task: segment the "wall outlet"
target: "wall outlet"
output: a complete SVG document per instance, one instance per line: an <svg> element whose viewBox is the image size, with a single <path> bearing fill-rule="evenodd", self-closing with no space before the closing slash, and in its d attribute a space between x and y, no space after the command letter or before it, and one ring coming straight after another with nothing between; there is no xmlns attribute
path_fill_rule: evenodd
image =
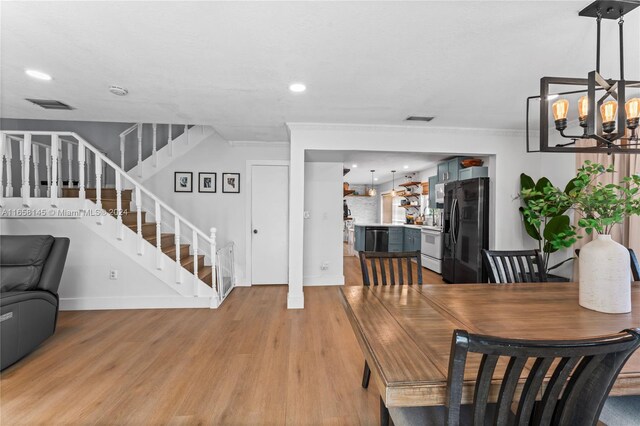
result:
<svg viewBox="0 0 640 426"><path fill-rule="evenodd" d="M303 216L304 219L309 219L310 217L310 211L304 211Z"/></svg>
<svg viewBox="0 0 640 426"><path fill-rule="evenodd" d="M322 262L321 266L321 270L325 271L329 269L329 262Z"/></svg>
<svg viewBox="0 0 640 426"><path fill-rule="evenodd" d="M109 279L112 280L117 280L118 278L118 270L112 269L109 273Z"/></svg>

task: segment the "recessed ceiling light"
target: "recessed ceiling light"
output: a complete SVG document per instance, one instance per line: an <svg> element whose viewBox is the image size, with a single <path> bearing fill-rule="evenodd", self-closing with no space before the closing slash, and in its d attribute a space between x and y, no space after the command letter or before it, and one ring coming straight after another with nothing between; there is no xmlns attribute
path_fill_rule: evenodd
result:
<svg viewBox="0 0 640 426"><path fill-rule="evenodd" d="M25 70L25 72L30 77L42 80L49 81L53 79L50 75L43 72L41 72L36 70L29 69Z"/></svg>
<svg viewBox="0 0 640 426"><path fill-rule="evenodd" d="M408 165L404 165L403 167L404 169L408 169L410 167Z"/></svg>
<svg viewBox="0 0 640 426"><path fill-rule="evenodd" d="M356 168L359 166L356 164L352 164L352 168Z"/></svg>
<svg viewBox="0 0 640 426"><path fill-rule="evenodd" d="M289 90L296 93L300 93L306 91L306 85L302 83L293 83L289 86Z"/></svg>
<svg viewBox="0 0 640 426"><path fill-rule="evenodd" d="M431 121L436 117L432 116L409 116L404 120L409 121L418 121L429 122Z"/></svg>
<svg viewBox="0 0 640 426"><path fill-rule="evenodd" d="M118 96L125 96L128 94L128 90L122 86L112 85L109 87L109 91L113 94L117 95Z"/></svg>
<svg viewBox="0 0 640 426"><path fill-rule="evenodd" d="M378 181L378 178L376 177L375 176L374 181Z"/></svg>

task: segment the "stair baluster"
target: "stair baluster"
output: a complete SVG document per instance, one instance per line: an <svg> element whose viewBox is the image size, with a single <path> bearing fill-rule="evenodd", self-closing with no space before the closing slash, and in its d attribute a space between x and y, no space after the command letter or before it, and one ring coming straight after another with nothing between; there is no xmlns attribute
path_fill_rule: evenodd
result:
<svg viewBox="0 0 640 426"><path fill-rule="evenodd" d="M117 240L124 240L123 228L122 211L122 196L121 192L122 188L121 183L121 176L120 172L116 171L115 174L115 184L116 198L117 222L118 220L117 229Z"/></svg>
<svg viewBox="0 0 640 426"><path fill-rule="evenodd" d="M181 267L182 269L180 258L180 222L178 217L174 215L174 230L176 253L176 282L181 284Z"/></svg>
<svg viewBox="0 0 640 426"><path fill-rule="evenodd" d="M153 123L152 126L153 135L152 144L153 167L157 167L157 123Z"/></svg>
<svg viewBox="0 0 640 426"><path fill-rule="evenodd" d="M73 152L73 146L71 142L66 140L63 141L67 143L67 151L68 173L68 182L67 187L72 189L73 185L73 174L72 170Z"/></svg>
<svg viewBox="0 0 640 426"><path fill-rule="evenodd" d="M0 141L0 207L4 206L4 168L5 158L6 146L9 140L8 136L2 133Z"/></svg>
<svg viewBox="0 0 640 426"><path fill-rule="evenodd" d="M141 195L140 188L136 185L135 192L136 214L137 225L138 243L138 254L141 255L144 253L143 237L142 230L142 216Z"/></svg>
<svg viewBox="0 0 640 426"><path fill-rule="evenodd" d="M125 170L125 134L120 134L120 167Z"/></svg>
<svg viewBox="0 0 640 426"><path fill-rule="evenodd" d="M90 151L86 158L87 172L87 179L86 186L90 188L91 186L91 178L93 174L93 165L92 154Z"/></svg>
<svg viewBox="0 0 640 426"><path fill-rule="evenodd" d="M32 143L32 153L31 155L33 163L34 175L34 197L39 198L40 196L40 189L39 166L39 158L40 146Z"/></svg>
<svg viewBox="0 0 640 426"><path fill-rule="evenodd" d="M12 138L8 137L6 141L5 154L6 161L7 179L5 193L5 197L13 197L12 172Z"/></svg>
<svg viewBox="0 0 640 426"><path fill-rule="evenodd" d="M102 163L101 157L95 156L95 176L96 198L96 205L98 210L102 209L101 189L102 185L102 168L101 161ZM103 221L103 217L99 214L98 217L97 223L102 225Z"/></svg>
<svg viewBox="0 0 640 426"><path fill-rule="evenodd" d="M198 237L197 232L194 228L192 231L192 248L194 261L193 274L194 278L193 282L194 288L194 296L199 296L199 287L198 280L199 282L198 267Z"/></svg>
<svg viewBox="0 0 640 426"><path fill-rule="evenodd" d="M57 134L53 134L51 140L51 179L50 194L49 196L51 205L56 208L58 204L58 172L59 174L58 166L59 144L59 137Z"/></svg>
<svg viewBox="0 0 640 426"><path fill-rule="evenodd" d="M171 157L173 156L173 152L172 135L172 124L169 124L168 127L168 138L169 156Z"/></svg>
<svg viewBox="0 0 640 426"><path fill-rule="evenodd" d="M215 227L211 227L210 230L210 243L212 272L211 275L211 285L213 292L213 296L211 299L211 308L216 308L218 303L220 303L220 298L218 290L216 284L216 267L217 269L216 260L216 233L217 231Z"/></svg>
<svg viewBox="0 0 640 426"><path fill-rule="evenodd" d="M46 168L47 190L47 198L51 198L51 149L49 148L45 148L45 164Z"/></svg>
<svg viewBox="0 0 640 426"><path fill-rule="evenodd" d="M29 133L25 134L21 144L21 150L20 150L22 166L22 187L21 194L23 201L23 207L30 207L30 164L32 139L32 135Z"/></svg>
<svg viewBox="0 0 640 426"><path fill-rule="evenodd" d="M78 172L79 184L78 182L79 188L79 197L82 202L82 205L84 208L86 196L85 183L85 163L86 149L83 144L78 144Z"/></svg>
<svg viewBox="0 0 640 426"><path fill-rule="evenodd" d="M154 200L155 206L156 233L156 242L157 250L156 259L157 269L162 270L163 268L164 257L161 245L162 236L161 229L161 207L157 200Z"/></svg>
<svg viewBox="0 0 640 426"><path fill-rule="evenodd" d="M137 126L137 131L138 153L138 161L138 176L142 178L142 129L143 131L142 123L138 123Z"/></svg>

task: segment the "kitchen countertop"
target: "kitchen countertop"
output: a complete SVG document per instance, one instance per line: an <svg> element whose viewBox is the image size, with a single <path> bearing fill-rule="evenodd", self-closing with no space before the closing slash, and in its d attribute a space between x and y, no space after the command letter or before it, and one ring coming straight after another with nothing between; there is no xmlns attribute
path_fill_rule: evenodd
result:
<svg viewBox="0 0 640 426"><path fill-rule="evenodd" d="M409 224L392 224L372 223L365 223L361 224L355 224L355 226L370 227L401 227L415 229L422 229L441 230L441 228L432 226L428 226Z"/></svg>

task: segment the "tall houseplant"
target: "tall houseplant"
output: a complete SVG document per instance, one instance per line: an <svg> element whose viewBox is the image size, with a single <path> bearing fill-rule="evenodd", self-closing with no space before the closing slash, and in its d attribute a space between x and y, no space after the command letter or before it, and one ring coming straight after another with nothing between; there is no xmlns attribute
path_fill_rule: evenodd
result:
<svg viewBox="0 0 640 426"><path fill-rule="evenodd" d="M580 279L580 291L579 302L581 306L601 312L612 313L625 313L631 310L629 253L627 249L611 239L611 231L614 226L621 223L627 218L634 215L640 215L640 174L623 178L619 184L605 184L598 181L605 174L614 172L613 166L606 167L601 164L586 161L578 171L576 178L572 180L572 188L564 191L555 187L547 186L542 193L535 191L540 198L530 204L531 210L538 216L550 205L568 206L576 211L580 217L576 225L584 229L587 234L597 234L596 238L583 247L579 257Z"/></svg>
<svg viewBox="0 0 640 426"><path fill-rule="evenodd" d="M542 177L536 182L529 176L523 173L520 177L520 198L523 204L519 209L522 216L525 229L530 237L537 241L539 250L542 254L544 267L547 273L572 260L572 257L554 265L549 265L551 254L569 247L576 242L576 234L571 225L570 217L565 213L571 206L565 201L554 198L545 198L545 191L554 187L547 177ZM575 187L572 179L564 190L568 193Z"/></svg>

